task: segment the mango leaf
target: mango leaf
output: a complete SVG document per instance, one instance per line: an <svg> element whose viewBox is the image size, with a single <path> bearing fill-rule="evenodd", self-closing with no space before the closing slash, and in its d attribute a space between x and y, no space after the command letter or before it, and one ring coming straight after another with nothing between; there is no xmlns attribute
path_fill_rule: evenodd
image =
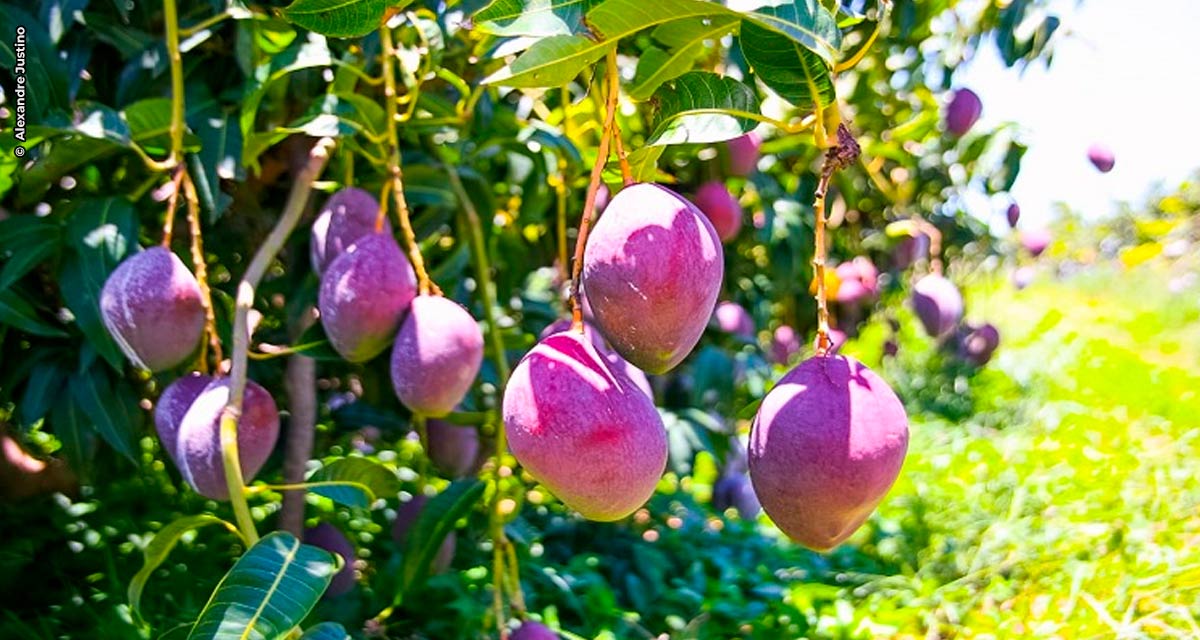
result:
<svg viewBox="0 0 1200 640"><path fill-rule="evenodd" d="M392 497L400 492L401 484L395 473L387 467L367 459L358 457L345 457L324 465L310 476L305 483L310 491L351 507L367 508L378 498Z"/></svg>
<svg viewBox="0 0 1200 640"><path fill-rule="evenodd" d="M62 228L53 221L35 216L19 216L0 221L0 259L5 259L4 267L0 271L0 291L4 290L38 265L58 252L62 245Z"/></svg>
<svg viewBox="0 0 1200 640"><path fill-rule="evenodd" d="M634 180L638 182L651 182L670 183L674 181L674 177L658 170L658 162L665 150L665 146L644 146L628 154L627 158ZM604 168L603 180L607 183L617 183L622 182L623 178L618 160L612 160Z"/></svg>
<svg viewBox="0 0 1200 640"><path fill-rule="evenodd" d="M361 37L381 27L390 7L401 9L409 4L412 0L297 0L290 5L280 10L280 14L289 21L301 27L328 37L343 38Z"/></svg>
<svg viewBox="0 0 1200 640"><path fill-rule="evenodd" d="M615 43L598 43L585 37L573 35L558 35L540 39L512 63L484 79L483 83L522 88L553 87L566 84L602 57Z"/></svg>
<svg viewBox="0 0 1200 640"><path fill-rule="evenodd" d="M746 16L747 20L764 27L800 45L816 54L828 64L832 64L841 45L841 36L834 16L816 0L776 0L770 4L758 8Z"/></svg>
<svg viewBox="0 0 1200 640"><path fill-rule="evenodd" d="M413 525L406 541L401 569L400 594L409 593L428 573L430 564L447 535L454 529L455 522L466 515L482 496L485 488L483 483L474 479L465 479L454 482L442 492L428 501Z"/></svg>
<svg viewBox="0 0 1200 640"><path fill-rule="evenodd" d="M717 15L695 17L662 24L654 30L652 37L668 49L653 47L646 50L639 59L637 70L629 94L634 100L646 100L663 83L677 77L690 70L699 56L703 53L706 41L720 38L735 28L738 22L734 16Z"/></svg>
<svg viewBox="0 0 1200 640"><path fill-rule="evenodd" d="M30 122L40 122L44 114L54 108L67 108L70 102L68 91L68 73L65 60L59 56L51 36L41 22L34 16L18 8L16 3L2 3L0 7L0 32L8 35L0 40L0 66L11 70L15 63L14 38L17 28L23 26L26 36L26 52L25 56L27 85L31 90L27 92L28 110L27 117ZM29 6L37 6L37 3L20 3Z"/></svg>
<svg viewBox="0 0 1200 640"><path fill-rule="evenodd" d="M90 426L76 403L68 399L54 403L51 409L49 420L56 438L62 443L62 451L72 469L85 473L96 448L95 431Z"/></svg>
<svg viewBox="0 0 1200 640"><path fill-rule="evenodd" d="M66 230L66 242L68 249L59 273L59 282L64 301L75 317L76 323L99 354L115 369L121 369L124 357L101 320L99 306L99 294L108 276L120 261L136 249L138 224L133 207L127 200L115 198L81 200L68 219Z"/></svg>
<svg viewBox="0 0 1200 640"><path fill-rule="evenodd" d="M658 105L653 132L647 141L648 145L664 145L688 143L714 143L735 138L753 129L757 124L753 117L760 114L758 98L750 87L734 79L707 72L693 71L681 76L655 93Z"/></svg>
<svg viewBox="0 0 1200 640"><path fill-rule="evenodd" d="M236 526L218 517L206 514L198 514L178 518L160 529L149 542L143 551L144 563L142 567L129 583L127 591L127 599L135 619L141 619L140 608L140 599L146 583L154 572L168 556L183 535L190 531L207 525L220 524L233 533L238 534Z"/></svg>
<svg viewBox="0 0 1200 640"><path fill-rule="evenodd" d="M200 615L188 636L189 640L277 640L285 637L308 615L328 586L335 572L339 569L337 556L317 547L302 544L295 536L285 532L274 532L264 537L244 554L224 577Z"/></svg>
<svg viewBox="0 0 1200 640"><path fill-rule="evenodd" d="M30 334L45 337L67 337L67 333L39 318L36 310L33 305L15 290L1 290L0 295L0 324L8 325Z"/></svg>
<svg viewBox="0 0 1200 640"><path fill-rule="evenodd" d="M334 622L325 622L314 626L305 631L299 640L350 640L350 636L345 630L343 626Z"/></svg>
<svg viewBox="0 0 1200 640"><path fill-rule="evenodd" d="M583 20L587 12L604 0L496 0L473 15L474 28L483 32L505 37L520 36L546 37L558 35L578 35L586 30Z"/></svg>
<svg viewBox="0 0 1200 640"><path fill-rule="evenodd" d="M246 89L241 108L240 126L245 142L243 149L243 160L250 166L257 167L257 155L269 145L250 145L256 115L260 104L272 84L276 81L294 72L305 69L330 66L334 63L325 37L316 33L309 33L306 40L292 42L281 53L271 56L268 62L261 64L255 69Z"/></svg>
<svg viewBox="0 0 1200 640"><path fill-rule="evenodd" d="M79 167L112 153L132 146L132 135L128 124L117 111L99 103L81 102L75 106L75 111L70 122L61 121L29 128L27 133L31 136L41 136L46 139L39 147L39 155L22 176L19 190L21 202L33 202L47 191L50 185L64 175Z"/></svg>
<svg viewBox="0 0 1200 640"><path fill-rule="evenodd" d="M822 108L835 102L835 92L826 61L792 39L748 21L743 21L739 41L744 55L761 81L785 100L798 107L808 107L814 105L818 99Z"/></svg>
<svg viewBox="0 0 1200 640"><path fill-rule="evenodd" d="M120 115L129 127L131 142L138 145L151 154L168 155L170 147L171 100L167 98L151 98L138 101L125 108ZM200 149L200 140L192 132L184 132L184 151L190 152Z"/></svg>
<svg viewBox="0 0 1200 640"><path fill-rule="evenodd" d="M122 383L114 383L107 370L100 366L95 366L84 372L74 374L70 377L68 385L72 399L88 418L101 437L120 454L135 462L135 439L143 414L139 409L136 397L128 386Z"/></svg>
<svg viewBox="0 0 1200 640"><path fill-rule="evenodd" d="M27 380L24 393L18 407L20 422L23 426L30 426L47 415L60 395L66 383L69 370L65 367L55 362L49 361L41 361L33 367Z"/></svg>

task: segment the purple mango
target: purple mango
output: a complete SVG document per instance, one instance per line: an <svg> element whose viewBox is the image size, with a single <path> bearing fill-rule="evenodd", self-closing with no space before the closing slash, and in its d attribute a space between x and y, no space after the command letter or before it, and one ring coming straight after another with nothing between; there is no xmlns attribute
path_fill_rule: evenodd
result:
<svg viewBox="0 0 1200 640"><path fill-rule="evenodd" d="M415 413L436 417L445 415L463 400L479 372L483 357L483 336L478 324L466 309L454 301L441 296L421 295L414 299L396 337L391 359L391 377L394 389L401 402Z"/></svg>
<svg viewBox="0 0 1200 640"><path fill-rule="evenodd" d="M364 362L384 351L392 342L417 292L416 277L411 265L392 236L380 233L364 237L349 247L331 263L321 280L318 305L327 338L342 357L351 362Z"/></svg>
<svg viewBox="0 0 1200 640"><path fill-rule="evenodd" d="M1008 206L1006 213L1006 217L1010 228L1016 228L1017 225L1020 218L1021 211L1019 206L1015 201Z"/></svg>
<svg viewBox="0 0 1200 640"><path fill-rule="evenodd" d="M691 203L664 187L651 184L635 184L624 189L615 196L587 239L582 276L583 287L595 315L595 322L611 346L627 360L648 373L661 374L679 364L697 344L714 309L723 276L723 254L720 241L712 225Z"/></svg>
<svg viewBox="0 0 1200 640"><path fill-rule="evenodd" d="M213 380L212 376L194 372L177 379L162 392L154 408L154 421L163 451L181 468L177 455L178 432L183 418L196 399Z"/></svg>
<svg viewBox="0 0 1200 640"><path fill-rule="evenodd" d="M781 325L773 332L770 352L772 361L778 364L788 364L793 357L801 350L801 344L798 335L793 327L786 325Z"/></svg>
<svg viewBox="0 0 1200 640"><path fill-rule="evenodd" d="M198 281L177 256L167 248L158 246L140 252L126 259L110 274L101 291L99 302L102 319L107 329L126 356L139 367L156 373L180 365L196 352L204 335L205 315Z"/></svg>
<svg viewBox="0 0 1200 640"><path fill-rule="evenodd" d="M228 378L216 378L196 398L182 418L178 431L175 459L179 465L182 476L198 493L214 500L229 500L229 495L224 473L224 464L220 442L220 419L230 395L230 383ZM244 480L248 483L261 469L273 450L279 434L279 412L269 392L252 381L247 381L244 396L242 413L238 427L238 452Z"/></svg>
<svg viewBox="0 0 1200 640"><path fill-rule="evenodd" d="M306 529L303 536L303 543L323 549L341 557L344 564L340 570L334 576L323 597L337 597L350 591L355 583L354 563L356 558L355 547L340 529L329 523L322 522L314 527Z"/></svg>
<svg viewBox="0 0 1200 640"><path fill-rule="evenodd" d="M1000 336L997 328L988 322L981 325L968 325L964 327L959 336L958 347L958 355L966 362L977 367L981 367L987 364L991 359L1000 342Z"/></svg>
<svg viewBox="0 0 1200 640"><path fill-rule="evenodd" d="M765 397L752 425L749 450L749 467L754 489L766 512L783 532L799 543L816 550L829 550L845 540L865 521L896 481L908 447L908 422L903 406L889 386L870 369L846 356L819 356L807 359L786 375Z"/></svg>
<svg viewBox="0 0 1200 640"><path fill-rule="evenodd" d="M1054 238L1048 229L1024 230L1020 235L1020 241L1023 247L1034 257L1038 257L1048 248Z"/></svg>
<svg viewBox="0 0 1200 640"><path fill-rule="evenodd" d="M914 286L912 294L912 302L914 310L928 334L936 338L946 335L954 329L963 314L963 299L957 287L942 275L936 274L929 274L920 279Z"/></svg>
<svg viewBox="0 0 1200 640"><path fill-rule="evenodd" d="M760 156L761 136L757 133L752 131L741 136L731 139L726 143L728 155L728 172L730 176L746 177L755 171Z"/></svg>
<svg viewBox="0 0 1200 640"><path fill-rule="evenodd" d="M1102 173L1108 173L1115 167L1115 156L1112 150L1104 144L1097 143L1090 146L1087 153L1089 161Z"/></svg>
<svg viewBox="0 0 1200 640"><path fill-rule="evenodd" d="M313 269L320 276L337 257L358 240L375 233L375 225L381 206L371 193L356 187L348 187L338 191L330 197L322 208L312 226L310 244L310 258ZM389 236L393 232L390 224L385 217L382 231Z"/></svg>
<svg viewBox="0 0 1200 640"><path fill-rule="evenodd" d="M428 456L434 464L451 478L459 478L474 474L482 464L480 439L478 429L473 426L460 426L436 419L431 419L426 424Z"/></svg>
<svg viewBox="0 0 1200 640"><path fill-rule="evenodd" d="M966 134L981 116L982 110L982 103L978 95L969 89L963 88L955 91L945 113L945 125L947 130L956 137L960 137Z"/></svg>
<svg viewBox="0 0 1200 640"><path fill-rule="evenodd" d="M713 486L712 503L715 510L722 512L734 507L741 519L751 520L757 517L761 510L761 505L749 477L743 473L726 473L721 476Z"/></svg>
<svg viewBox="0 0 1200 640"><path fill-rule="evenodd" d="M531 620L527 620L509 636L510 640L559 640L559 635L554 632L540 622Z"/></svg>
<svg viewBox="0 0 1200 640"><path fill-rule="evenodd" d="M402 547L406 544L409 532L428 501L428 497L423 495L417 495L407 502L399 506L397 510L392 532L393 539L396 544ZM451 531L444 539L431 563L431 573L437 574L445 572L450 566L453 560L456 546L456 533Z"/></svg>
<svg viewBox="0 0 1200 640"><path fill-rule="evenodd" d="M719 303L714 311L714 320L719 330L734 336L752 340L755 336L755 325L753 319L744 307L733 302L724 301Z"/></svg>

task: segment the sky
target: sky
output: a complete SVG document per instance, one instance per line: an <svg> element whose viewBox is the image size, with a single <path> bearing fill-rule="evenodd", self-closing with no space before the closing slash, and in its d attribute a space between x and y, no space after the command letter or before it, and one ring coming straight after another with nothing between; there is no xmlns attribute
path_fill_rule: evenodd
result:
<svg viewBox="0 0 1200 640"><path fill-rule="evenodd" d="M1200 167L1200 0L1151 0L1143 3L1124 0L1086 0L1077 7L1075 0L1057 1L1052 5L1063 22L1050 69L1039 62L1022 72L1004 67L991 40L985 43L972 61L956 72L956 85L969 87L979 94L985 107L978 126L993 127L1006 122L1018 122L1029 148L1011 194L1022 207L1022 227L1044 226L1051 222L1054 202L1063 202L1089 218L1101 217L1114 211L1118 200L1141 204L1156 181L1173 188ZM1114 152L1117 164L1110 174L1099 174L1086 158L1087 147L1094 142L1106 143ZM997 227L1008 202L993 202L989 220Z"/></svg>

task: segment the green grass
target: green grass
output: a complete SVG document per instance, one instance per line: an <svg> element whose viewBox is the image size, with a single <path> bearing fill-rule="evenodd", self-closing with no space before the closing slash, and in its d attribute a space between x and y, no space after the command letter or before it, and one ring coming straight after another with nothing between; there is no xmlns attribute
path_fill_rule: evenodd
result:
<svg viewBox="0 0 1200 640"><path fill-rule="evenodd" d="M853 592L855 607L880 626L873 633L977 637L1200 637L1200 485L1196 462L1200 449L1200 296L1195 289L1176 295L1167 291L1162 271L1147 266L1130 272L1100 271L1062 283L1048 278L1020 293L1005 284L973 290L971 313L998 324L1004 339L995 361L968 386L977 412L962 422L949 423L930 413L915 414L910 452L902 477L880 512L881 527L905 533L882 541L878 552L903 567L898 575L864 580ZM883 369L911 383L905 372L930 353L919 352Z"/></svg>

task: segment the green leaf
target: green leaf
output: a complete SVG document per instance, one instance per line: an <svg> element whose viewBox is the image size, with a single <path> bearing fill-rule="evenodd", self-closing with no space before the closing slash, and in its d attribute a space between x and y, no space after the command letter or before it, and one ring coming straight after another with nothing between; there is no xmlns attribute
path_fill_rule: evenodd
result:
<svg viewBox="0 0 1200 640"><path fill-rule="evenodd" d="M635 182L656 182L671 181L672 177L659 171L658 162L665 150L665 146L650 145L641 147L629 154L627 158ZM618 159L608 162L604 170L603 179L606 183L621 183L623 179Z"/></svg>
<svg viewBox="0 0 1200 640"><path fill-rule="evenodd" d="M10 253L0 272L0 291L6 289L38 265L58 252L62 245L62 228L48 219L31 216L22 216L0 221L0 238L5 238L0 243L0 259L6 253ZM8 237L10 233L20 237L19 243L16 237Z"/></svg>
<svg viewBox="0 0 1200 640"><path fill-rule="evenodd" d="M328 586L339 564L335 555L319 548L303 544L294 536L285 532L274 532L264 537L244 554L222 580L197 620L189 635L189 640L277 640L285 637L308 615Z"/></svg>
<svg viewBox="0 0 1200 640"><path fill-rule="evenodd" d="M558 35L579 35L586 29L583 20L587 12L604 0L496 0L472 16L474 28L483 32L505 37L518 36L548 37Z"/></svg>
<svg viewBox="0 0 1200 640"><path fill-rule="evenodd" d="M721 38L737 25L737 20L734 16L718 15L689 18L667 23L657 27L651 36L658 42L666 46L667 50L654 47L647 49L639 59L637 70L629 94L634 100L644 100L650 97L658 87L690 70L699 56L703 53L705 41Z"/></svg>
<svg viewBox="0 0 1200 640"><path fill-rule="evenodd" d="M115 369L121 369L124 357L101 320L99 306L99 295L104 283L117 264L136 248L138 226L135 211L128 201L116 198L81 200L68 219L66 230L66 242L68 249L59 273L59 283L65 303L75 317L76 323L100 355Z"/></svg>
<svg viewBox="0 0 1200 640"><path fill-rule="evenodd" d="M14 35L18 26L24 27L26 35L26 50L25 55L27 86L31 89L27 92L28 110L27 117L30 122L39 122L45 113L56 108L67 108L70 103L68 92L68 74L66 62L58 53L50 35L36 17L18 8L15 3L2 3L0 7L0 33L6 34L0 41L0 66L11 69L15 62ZM37 3L23 3L29 6L37 6ZM7 90L11 91L13 85L8 85Z"/></svg>
<svg viewBox="0 0 1200 640"><path fill-rule="evenodd" d="M166 155L170 151L171 100L167 98L152 98L135 102L124 109L120 114L129 127L131 142L135 143L151 154ZM184 141L184 151L190 152L200 149L200 141L193 133L185 132Z"/></svg>
<svg viewBox="0 0 1200 640"><path fill-rule="evenodd" d="M238 534L236 526L220 518L205 513L178 518L160 529L149 542L143 551L145 564L131 580L127 590L127 599L135 619L141 619L140 608L140 599L146 583L154 572L168 556L183 535L190 531L207 525L220 524L233 533Z"/></svg>
<svg viewBox="0 0 1200 640"><path fill-rule="evenodd" d="M84 372L73 374L68 383L71 396L102 438L119 453L136 463L135 452L136 448L135 439L143 415L138 406L137 399L127 385L114 383L107 370L98 365Z"/></svg>
<svg viewBox="0 0 1200 640"><path fill-rule="evenodd" d="M25 391L19 405L20 423L25 426L29 426L46 416L52 408L66 382L69 371L55 362L42 361L34 366L26 383Z"/></svg>
<svg viewBox="0 0 1200 640"><path fill-rule="evenodd" d="M540 39L512 63L483 80L483 84L494 84L521 88L554 87L566 84L602 57L615 43L596 42L582 36L568 35L557 35Z"/></svg>
<svg viewBox="0 0 1200 640"><path fill-rule="evenodd" d="M363 36L381 27L390 6L400 9L409 4L412 0L297 0L290 5L280 10L280 14L289 21L308 30L330 37L341 38L353 38Z"/></svg>
<svg viewBox="0 0 1200 640"><path fill-rule="evenodd" d="M50 414L50 422L56 437L62 444L62 450L71 468L81 472L86 470L95 451L95 432L88 423L79 407L68 398L53 404Z"/></svg>
<svg viewBox="0 0 1200 640"><path fill-rule="evenodd" d="M454 529L455 522L466 515L483 495L485 485L477 479L455 481L441 493L428 501L422 509L407 538L401 570L401 593L408 593L427 575L430 564L447 535Z"/></svg>
<svg viewBox="0 0 1200 640"><path fill-rule="evenodd" d="M67 337L67 333L40 319L33 305L16 291L12 290L1 290L0 295L0 324L6 324L32 335L47 337Z"/></svg>
<svg viewBox="0 0 1200 640"><path fill-rule="evenodd" d="M827 63L819 56L793 40L749 21L743 21L740 42L743 53L759 79L785 100L798 107L808 107L814 105L818 98L822 108L835 103L835 93Z"/></svg>
<svg viewBox="0 0 1200 640"><path fill-rule="evenodd" d="M300 640L350 640L350 637L342 625L334 622L324 622L309 628L300 638Z"/></svg>
<svg viewBox="0 0 1200 640"><path fill-rule="evenodd" d="M59 126L31 126L28 131L30 136L39 135L46 137L39 147L39 156L25 171L20 182L19 194L21 202L31 202L42 196L51 184L67 173L116 151L132 148L132 137L128 123L114 110L99 103L81 102L75 106L72 123Z"/></svg>
<svg viewBox="0 0 1200 640"><path fill-rule="evenodd" d="M386 498L398 494L401 488L400 481L392 470L380 464L362 457L345 457L324 465L310 476L305 483L310 491L350 507L367 508L378 498Z"/></svg>
<svg viewBox="0 0 1200 640"><path fill-rule="evenodd" d="M250 144L256 116L261 102L273 83L296 71L318 67L327 67L334 63L325 37L315 33L309 33L306 40L293 42L280 53L270 57L269 61L258 66L248 84L241 106L240 125L243 137L246 142L243 146L243 158L246 164L257 167L257 156L267 146Z"/></svg>
<svg viewBox="0 0 1200 640"><path fill-rule="evenodd" d="M655 93L658 105L653 132L646 143L652 145L664 145L690 143L714 143L735 138L753 129L757 123L751 116L758 116L760 112L758 98L750 87L734 79L707 72L694 71L684 74Z"/></svg>
<svg viewBox="0 0 1200 640"><path fill-rule="evenodd" d="M841 45L841 36L834 16L816 0L775 0L774 4L757 8L746 16L747 20L764 27L794 42L815 53L828 64L833 64L837 53Z"/></svg>

